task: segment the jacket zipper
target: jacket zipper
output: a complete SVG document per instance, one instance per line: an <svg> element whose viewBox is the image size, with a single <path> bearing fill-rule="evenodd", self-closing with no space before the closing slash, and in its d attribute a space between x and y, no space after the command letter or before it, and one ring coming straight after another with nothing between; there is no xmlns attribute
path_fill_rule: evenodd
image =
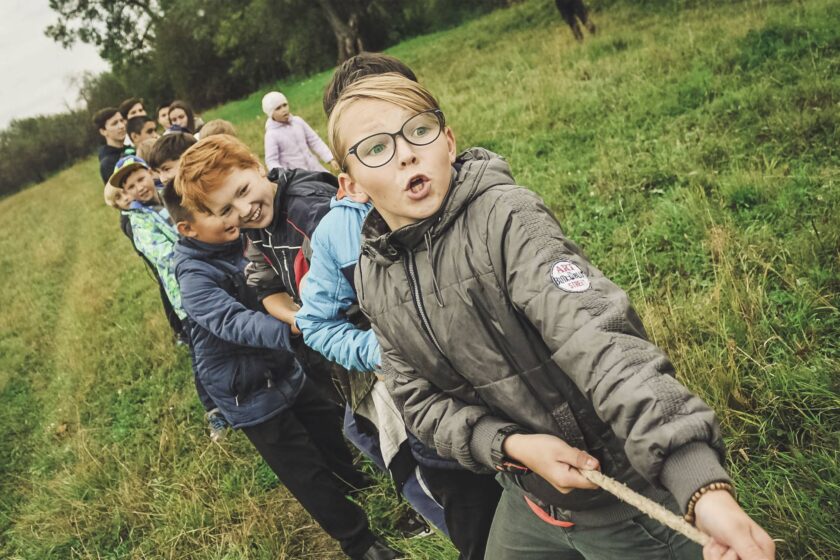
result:
<svg viewBox="0 0 840 560"><path fill-rule="evenodd" d="M288 265L285 258L280 258L275 250L271 233L267 231L269 242L269 248L270 248L275 260L280 264L283 270L280 271L275 268L273 264L271 265L275 272L280 275L283 280L293 299L298 299L298 297L295 286L288 269ZM282 272L285 272L285 276L284 278Z"/></svg>
<svg viewBox="0 0 840 560"><path fill-rule="evenodd" d="M421 294L416 269L416 265L413 252L407 250L403 260L410 289L412 296L413 302L420 318L424 330L438 351L449 364L449 361L437 339L432 329L431 324L426 313Z"/></svg>

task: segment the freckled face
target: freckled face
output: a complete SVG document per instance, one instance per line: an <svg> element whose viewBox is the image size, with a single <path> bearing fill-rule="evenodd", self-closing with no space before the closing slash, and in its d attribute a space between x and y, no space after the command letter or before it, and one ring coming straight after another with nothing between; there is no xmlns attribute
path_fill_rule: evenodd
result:
<svg viewBox="0 0 840 560"><path fill-rule="evenodd" d="M273 219L273 206L276 189L276 184L268 180L258 168L249 169L234 169L221 184L221 185L208 195L207 207L216 216L222 218L227 225L239 227L245 229L259 229L269 226Z"/></svg>

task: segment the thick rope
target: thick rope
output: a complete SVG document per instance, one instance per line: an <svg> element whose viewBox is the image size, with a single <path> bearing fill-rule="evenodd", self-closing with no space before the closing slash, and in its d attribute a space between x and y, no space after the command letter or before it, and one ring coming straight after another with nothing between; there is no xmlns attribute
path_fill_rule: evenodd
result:
<svg viewBox="0 0 840 560"><path fill-rule="evenodd" d="M595 470L580 470L581 474L588 480L625 502L633 506L646 515L704 547L712 538L661 505L639 494L627 486Z"/></svg>

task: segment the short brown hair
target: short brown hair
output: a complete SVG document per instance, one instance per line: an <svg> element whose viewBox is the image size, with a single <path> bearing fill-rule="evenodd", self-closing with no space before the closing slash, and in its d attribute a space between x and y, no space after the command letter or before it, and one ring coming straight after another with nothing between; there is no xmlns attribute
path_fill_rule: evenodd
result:
<svg viewBox="0 0 840 560"><path fill-rule="evenodd" d="M149 158L144 158L152 169L159 169L165 162L178 160L185 151L197 142L194 136L185 132L172 132L164 135L155 141L154 145L148 154Z"/></svg>
<svg viewBox="0 0 840 560"><path fill-rule="evenodd" d="M148 138L135 145L136 152L137 156L149 163L149 156L157 140L153 138ZM152 167L150 163L150 167Z"/></svg>
<svg viewBox="0 0 840 560"><path fill-rule="evenodd" d="M142 98L135 97L131 97L123 101L119 106L119 111L123 117L127 120L129 111L137 104L143 105L145 110L144 102Z"/></svg>
<svg viewBox="0 0 840 560"><path fill-rule="evenodd" d="M436 99L428 90L418 83L396 73L367 76L348 86L341 94L330 116L328 126L328 135L330 146L338 164L343 170L348 149L346 140L341 136L340 120L353 103L362 99L370 99L383 101L408 110L418 112L439 109L439 105Z"/></svg>
<svg viewBox="0 0 840 560"><path fill-rule="evenodd" d="M173 179L166 183L161 194L162 201L168 212L173 223L177 225L178 222L187 222L192 223L195 218L191 210L183 206L182 198L175 189L175 180Z"/></svg>
<svg viewBox="0 0 840 560"><path fill-rule="evenodd" d="M120 113L118 109L114 107L108 107L99 110L94 114L93 118L93 122L97 129L98 130L104 129L108 120L112 118L115 114Z"/></svg>
<svg viewBox="0 0 840 560"><path fill-rule="evenodd" d="M412 81L417 82L417 77L409 67L397 58L383 53L363 52L344 61L335 71L325 90L323 98L323 106L325 113L329 118L343 90L363 77L388 73L397 73Z"/></svg>
<svg viewBox="0 0 840 560"><path fill-rule="evenodd" d="M208 194L218 188L223 180L235 169L259 169L260 164L259 160L244 143L234 137L224 134L219 134L201 140L181 155L181 164L175 179L175 189L182 198L182 204L189 209L210 212L206 205Z"/></svg>
<svg viewBox="0 0 840 560"><path fill-rule="evenodd" d="M201 129L201 137L206 138L213 135L220 134L227 134L236 137L236 130L233 124L228 121L221 119L215 119L205 123Z"/></svg>

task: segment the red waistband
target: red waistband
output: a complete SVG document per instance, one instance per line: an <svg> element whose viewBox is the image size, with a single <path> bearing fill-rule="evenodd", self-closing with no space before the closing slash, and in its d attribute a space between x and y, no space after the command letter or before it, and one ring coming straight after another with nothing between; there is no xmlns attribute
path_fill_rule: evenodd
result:
<svg viewBox="0 0 840 560"><path fill-rule="evenodd" d="M576 525L572 522L558 520L554 518L542 508L525 496L524 498L526 503L536 516L540 518L543 521L551 525L566 528Z"/></svg>

